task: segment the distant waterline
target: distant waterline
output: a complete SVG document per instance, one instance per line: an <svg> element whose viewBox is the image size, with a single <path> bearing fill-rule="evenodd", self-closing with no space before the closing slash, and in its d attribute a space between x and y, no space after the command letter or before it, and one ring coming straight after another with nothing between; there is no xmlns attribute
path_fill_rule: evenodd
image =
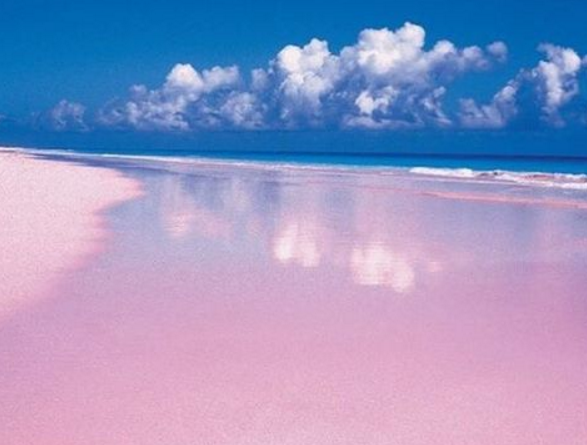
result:
<svg viewBox="0 0 587 445"><path fill-rule="evenodd" d="M405 173L455 179L493 180L518 184L580 190L587 190L587 158L577 157L504 156L455 155L393 154L325 153L293 152L244 152L230 151L206 152L195 150L146 150L142 151L134 149L104 152L100 150L85 149L79 150L61 149L0 148L0 150L22 151L41 155L106 159L112 158L142 161L215 165L226 164L234 167L241 166L254 167L268 169L307 168L373 171L380 173Z"/></svg>

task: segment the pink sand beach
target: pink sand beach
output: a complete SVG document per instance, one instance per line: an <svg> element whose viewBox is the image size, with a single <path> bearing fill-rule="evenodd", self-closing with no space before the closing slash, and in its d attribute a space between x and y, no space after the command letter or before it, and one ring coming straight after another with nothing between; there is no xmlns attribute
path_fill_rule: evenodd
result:
<svg viewBox="0 0 587 445"><path fill-rule="evenodd" d="M140 186L112 170L38 160L21 153L0 152L0 268L0 326L11 314L37 303L38 299L51 295L51 289L70 271L80 267L88 257L94 255L105 246L107 233L101 213L109 207L138 195Z"/></svg>
<svg viewBox="0 0 587 445"><path fill-rule="evenodd" d="M584 445L587 440L587 198L584 191L362 171L248 166L200 162L194 164L113 158L4 154L0 155L0 439L1 445L324 445L329 444L408 445Z"/></svg>

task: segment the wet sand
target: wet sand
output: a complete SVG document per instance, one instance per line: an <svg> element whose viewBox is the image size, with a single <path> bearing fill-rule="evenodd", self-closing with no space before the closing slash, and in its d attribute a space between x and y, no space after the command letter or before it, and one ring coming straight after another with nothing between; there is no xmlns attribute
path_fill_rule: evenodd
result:
<svg viewBox="0 0 587 445"><path fill-rule="evenodd" d="M8 445L295 444L370 444L393 445L466 444L484 445L583 444L587 441L587 217L586 194L566 191L363 173L179 165L117 160L86 160L92 168L110 167L142 185L146 195L111 208L106 219L110 237L100 254L62 275L41 298L0 324L0 443ZM75 164L44 161L70 170Z"/></svg>

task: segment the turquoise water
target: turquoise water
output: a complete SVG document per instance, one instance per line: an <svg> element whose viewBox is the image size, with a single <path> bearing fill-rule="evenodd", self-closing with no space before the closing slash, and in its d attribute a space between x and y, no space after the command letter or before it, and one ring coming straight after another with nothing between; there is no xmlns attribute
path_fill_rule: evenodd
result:
<svg viewBox="0 0 587 445"><path fill-rule="evenodd" d="M91 154L110 154L134 156L147 156L183 158L199 158L240 161L330 165L339 165L365 167L397 167L401 168L424 167L455 169L469 169L479 171L490 171L499 170L517 172L535 172L554 173L587 174L587 158L582 157L528 156L509 156L505 155L493 156L446 155L412 154L378 154L346 153L342 154L298 152L261 152L221 151L214 152L184 149L151 149L147 150L133 149L123 149L107 152L97 149L67 150L68 151ZM47 152L62 151L46 149Z"/></svg>

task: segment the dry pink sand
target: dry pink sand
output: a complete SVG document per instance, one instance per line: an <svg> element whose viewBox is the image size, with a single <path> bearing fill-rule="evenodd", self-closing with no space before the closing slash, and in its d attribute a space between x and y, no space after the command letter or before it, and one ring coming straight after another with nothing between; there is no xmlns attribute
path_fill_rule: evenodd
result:
<svg viewBox="0 0 587 445"><path fill-rule="evenodd" d="M136 196L139 192L138 184L112 170L41 160L20 153L2 152L0 159L0 323L13 313L43 298L62 276L64 272L77 267L89 256L101 248L106 234L101 213L112 206Z"/></svg>

